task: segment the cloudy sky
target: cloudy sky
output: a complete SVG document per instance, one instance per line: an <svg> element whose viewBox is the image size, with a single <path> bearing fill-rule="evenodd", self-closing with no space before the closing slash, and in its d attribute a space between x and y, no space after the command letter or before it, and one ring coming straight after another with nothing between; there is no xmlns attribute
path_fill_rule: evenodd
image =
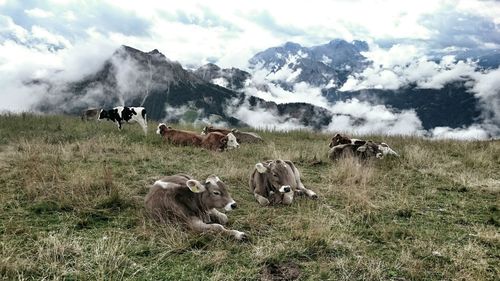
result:
<svg viewBox="0 0 500 281"><path fill-rule="evenodd" d="M96 70L107 57L120 45L128 45L144 51L158 49L170 59L178 61L188 67L196 67L211 61L223 67L238 67L246 70L248 59L258 52L270 47L281 45L288 41L297 42L306 47L325 43L337 37L349 41L356 39L368 41L371 51L367 56L374 61L389 65L406 63L406 67L388 77L386 72L373 67L366 70L363 75L371 78L363 80L353 76L345 86L347 90L381 85L389 89L400 87L404 81L412 81L415 68L433 78L420 83L435 85L446 82L449 76L475 72L471 66L453 62L454 72L438 73L428 72L434 65L425 59L419 60L423 55L468 50L500 50L500 1L442 0L423 0L415 1L393 0L334 0L284 1L254 0L248 1L216 0L211 1L95 0L86 1L80 0L0 0L0 80L2 104L0 110L26 110L30 102L34 102L33 89L23 88L22 82L51 75L53 79L76 80ZM498 86L497 79L493 78L498 72L485 77L486 84L477 84L492 93ZM310 96L309 92L319 93L317 89L299 86L298 95ZM64 69L64 76L58 76L56 71ZM319 98L316 103L323 103Z"/></svg>
<svg viewBox="0 0 500 281"><path fill-rule="evenodd" d="M431 49L458 48L500 48L500 3L493 1L442 1L436 0L406 1L348 0L342 1L312 0L305 2L255 0L249 1L192 1L188 0L180 1L115 1L47 0L43 1L23 0L0 0L0 40L3 58L24 54L15 47L28 46L39 51L69 49L91 42L99 44L101 51L105 44L112 48L123 44L130 45L145 51L157 48L170 58L185 64L199 65L209 61L215 61L223 66L235 66L244 68L248 59L258 51L290 41L307 46L325 43L337 37L347 40L360 39L387 47L395 43L408 42ZM4 54L7 47L10 54Z"/></svg>

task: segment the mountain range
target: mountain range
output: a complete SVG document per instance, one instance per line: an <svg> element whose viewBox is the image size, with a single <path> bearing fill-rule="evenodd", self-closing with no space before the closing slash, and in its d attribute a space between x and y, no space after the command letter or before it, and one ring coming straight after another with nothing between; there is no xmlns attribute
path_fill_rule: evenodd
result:
<svg viewBox="0 0 500 281"><path fill-rule="evenodd" d="M34 80L29 82L35 84L46 84L49 97L37 104L36 109L45 112L76 114L89 107L112 107L118 105L140 105L147 108L149 118L157 120L213 123L222 122L232 126L249 126L248 121L243 117L242 108L251 113L269 112L281 122L291 122L300 126L322 129L328 126L335 114L324 108L303 102L278 104L249 94L245 89L250 85L260 91L270 92L270 85L276 85L286 90L291 90L298 83L304 82L311 86L320 88L322 96L331 103L353 99L384 105L397 112L410 109L415 110L425 130L443 125L454 128L471 125L481 120L480 101L468 89L464 81L449 83L440 89L423 89L411 84L396 90L375 89L351 91L339 91L350 75L359 73L372 64L362 53L368 50L367 42L335 39L326 44L308 47L291 42L259 52L249 60L249 71L233 68L224 69L211 63L192 71L186 69L179 63L171 60L157 50L144 52L128 46L119 47L99 70L77 81L59 84L48 81ZM498 67L499 58L496 53L482 55L482 62L488 67ZM253 77L254 71L265 71L268 83L256 82ZM286 71L290 75L284 79L279 74Z"/></svg>
<svg viewBox="0 0 500 281"><path fill-rule="evenodd" d="M305 103L278 104L253 97L206 81L218 77L235 77L234 81L228 86L242 87L242 83L248 78L248 73L236 69L222 70L213 64L201 68L194 72L186 70L177 62L171 61L157 50L145 52L126 46L122 46L105 62L100 70L78 81L59 85L53 84L49 81L30 81L34 84L46 83L50 98L43 99L35 108L43 112L52 112L68 114L78 114L85 109L91 107L111 108L117 105L140 105L146 108L150 119L174 122L182 121L191 122L199 120L209 123L224 122L231 126L249 126L245 122L233 116L233 113L243 106L250 111L267 111L285 120L292 120L298 124L319 129L329 123L331 116L328 110Z"/></svg>

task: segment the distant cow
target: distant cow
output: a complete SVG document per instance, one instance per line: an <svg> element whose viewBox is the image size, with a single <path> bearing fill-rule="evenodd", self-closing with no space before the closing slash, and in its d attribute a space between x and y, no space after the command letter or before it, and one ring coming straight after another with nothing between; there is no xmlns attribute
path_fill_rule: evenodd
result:
<svg viewBox="0 0 500 281"><path fill-rule="evenodd" d="M364 151L360 153L366 157L376 156L378 152L382 154L378 158L382 158L387 155L393 155L399 157L399 154L392 149L384 142L380 143L375 142L371 141L367 141L358 139L353 139L343 136L337 133L331 140L329 147L333 148L336 146L349 144L353 146L342 146L336 149L335 151L331 149L330 152L337 155L339 151L343 150L347 147L350 147L346 151L353 150L351 151L356 151L363 146L359 152ZM375 148L375 145L379 147Z"/></svg>
<svg viewBox="0 0 500 281"><path fill-rule="evenodd" d="M179 174L165 177L155 182L148 193L145 198L145 206L148 213L152 218L159 222L166 223L180 223L192 230L198 232L205 232L210 231L224 233L230 235L239 240L244 240L248 236L243 232L226 229L223 225L227 224L228 220L226 215L217 210L217 208L223 208L227 211L237 208L237 205L230 195L225 185L218 177L213 175L209 177L202 183L185 174Z"/></svg>
<svg viewBox="0 0 500 281"><path fill-rule="evenodd" d="M204 134L201 144L201 146L209 150L222 151L229 149L239 148L239 144L236 139L236 138L232 133L228 133L227 135L217 132L212 132L205 135Z"/></svg>
<svg viewBox="0 0 500 281"><path fill-rule="evenodd" d="M250 177L249 182L250 189L253 193L256 200L263 206L271 204L291 204L293 201L294 193L301 194L305 193L308 197L317 198L316 193L304 187L300 179L300 174L298 170L291 161L277 159L279 160L270 160L265 162L257 163Z"/></svg>
<svg viewBox="0 0 500 281"><path fill-rule="evenodd" d="M218 132L223 134L226 135L229 133L233 132L236 129L231 130L231 129L220 128L216 128L212 126L206 126L202 131L201 135L205 135L211 132Z"/></svg>
<svg viewBox="0 0 500 281"><path fill-rule="evenodd" d="M329 159L334 161L343 158L355 156L363 160L370 159L374 157L379 159L383 157L383 152L379 149L380 145L370 141L368 141L363 144L364 145L348 143L350 144L340 144L332 147L328 154Z"/></svg>
<svg viewBox="0 0 500 281"><path fill-rule="evenodd" d="M254 143L263 142L262 138L257 134L252 132L242 132L236 129L231 129L231 130L223 128L216 128L212 126L205 126L202 132L202 135L209 134L207 133L214 132L219 132L227 135L229 133L233 133L239 143Z"/></svg>
<svg viewBox="0 0 500 281"><path fill-rule="evenodd" d="M242 132L237 130L233 132L239 142L242 143L258 143L263 142L263 140L258 134L251 132Z"/></svg>
<svg viewBox="0 0 500 281"><path fill-rule="evenodd" d="M348 138L337 133L331 140L329 147L331 148L337 145L344 144L362 145L366 143L366 141L357 139L354 139Z"/></svg>
<svg viewBox="0 0 500 281"><path fill-rule="evenodd" d="M136 122L140 125L146 135L147 133L147 126L146 109L143 107L127 107L119 106L109 110L101 110L98 119L105 119L110 120L116 123L120 131L124 122Z"/></svg>
<svg viewBox="0 0 500 281"><path fill-rule="evenodd" d="M95 108L91 108L84 110L81 115L81 120L83 121L87 121L92 119L97 120L99 116L100 110L101 109Z"/></svg>
<svg viewBox="0 0 500 281"><path fill-rule="evenodd" d="M199 135L194 132L174 129L171 127L163 123L160 123L156 133L159 134L166 140L173 144L179 145L192 146L202 146L203 137Z"/></svg>

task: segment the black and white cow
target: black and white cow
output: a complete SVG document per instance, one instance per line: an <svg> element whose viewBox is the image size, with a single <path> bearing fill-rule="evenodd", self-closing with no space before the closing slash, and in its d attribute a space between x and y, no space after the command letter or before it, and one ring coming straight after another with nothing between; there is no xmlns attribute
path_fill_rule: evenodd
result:
<svg viewBox="0 0 500 281"><path fill-rule="evenodd" d="M120 131L123 123L135 122L139 123L145 134L147 134L147 126L146 109L143 107L127 107L119 106L112 109L108 110L101 109L98 119L105 119L110 120L116 123Z"/></svg>

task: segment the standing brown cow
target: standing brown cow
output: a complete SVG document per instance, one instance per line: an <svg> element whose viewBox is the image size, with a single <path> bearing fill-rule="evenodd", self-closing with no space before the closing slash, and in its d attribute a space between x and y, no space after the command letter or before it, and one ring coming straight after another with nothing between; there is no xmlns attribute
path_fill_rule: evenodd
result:
<svg viewBox="0 0 500 281"><path fill-rule="evenodd" d="M228 220L226 215L217 210L217 208L223 208L227 211L237 208L237 205L230 195L225 185L217 176L213 175L208 177L203 184L186 174L176 174L178 175L168 176L156 181L145 198L145 206L150 216L158 222L169 223L180 223L197 232L204 232L208 231L225 233L239 240L243 240L247 238L246 233L235 230L228 230L223 225L227 224Z"/></svg>

